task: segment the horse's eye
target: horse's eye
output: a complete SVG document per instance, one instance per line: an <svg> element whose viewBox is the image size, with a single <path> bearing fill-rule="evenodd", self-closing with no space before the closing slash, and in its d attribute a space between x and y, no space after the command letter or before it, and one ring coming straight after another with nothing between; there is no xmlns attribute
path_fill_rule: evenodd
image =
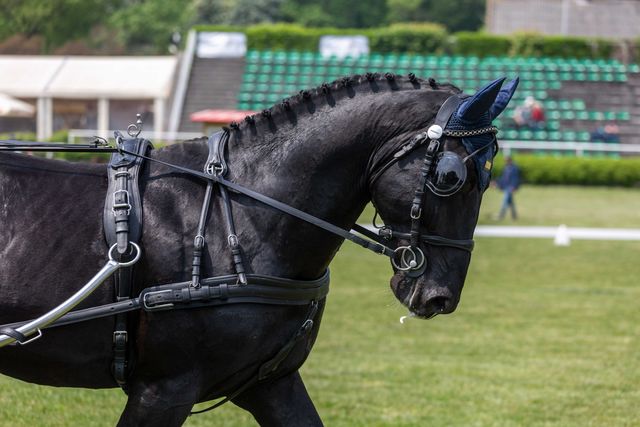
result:
<svg viewBox="0 0 640 427"><path fill-rule="evenodd" d="M427 182L427 185L433 193L439 196L449 196L457 192L463 185L466 179L467 173L467 168L461 157L454 153L450 152L443 152L434 160L438 163L432 168L432 173Z"/></svg>

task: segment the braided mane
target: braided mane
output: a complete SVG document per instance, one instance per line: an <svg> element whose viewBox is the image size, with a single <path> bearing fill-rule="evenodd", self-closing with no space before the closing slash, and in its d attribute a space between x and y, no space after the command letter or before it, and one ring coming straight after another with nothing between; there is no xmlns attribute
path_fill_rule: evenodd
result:
<svg viewBox="0 0 640 427"><path fill-rule="evenodd" d="M389 73L382 74L378 73L367 73L348 76L337 79L330 83L323 83L315 88L302 90L297 94L285 98L279 103L258 113L246 116L243 122L232 122L226 130L240 130L248 126L254 126L260 121L269 121L285 114L290 118L292 114L297 115L306 113L313 114L313 110L302 108L305 104L312 103L322 98L326 100L331 99L335 102L342 98L346 95L351 98L358 92L364 92L368 89L374 93L382 92L426 89L437 90L448 90L454 93L460 93L461 89L450 83L439 83L433 78L424 79L416 77L412 72L406 76Z"/></svg>

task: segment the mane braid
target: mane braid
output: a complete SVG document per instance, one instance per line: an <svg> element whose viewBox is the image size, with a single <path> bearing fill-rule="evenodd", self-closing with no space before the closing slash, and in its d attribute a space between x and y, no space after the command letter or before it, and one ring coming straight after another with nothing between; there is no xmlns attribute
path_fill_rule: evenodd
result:
<svg viewBox="0 0 640 427"><path fill-rule="evenodd" d="M302 90L298 93L283 99L279 102L261 112L246 116L244 120L232 127L232 131L241 131L248 127L257 125L259 121L269 121L282 114L292 113L299 105L314 101L330 94L337 97L347 90L356 90L361 86L377 83L391 91L414 90L449 90L454 93L462 92L458 87L450 83L436 83L435 79L431 77L427 79L418 78L411 72L408 76L391 73L367 73L365 74L356 74L339 78L330 83L323 83L315 88ZM381 94L387 90L379 90Z"/></svg>

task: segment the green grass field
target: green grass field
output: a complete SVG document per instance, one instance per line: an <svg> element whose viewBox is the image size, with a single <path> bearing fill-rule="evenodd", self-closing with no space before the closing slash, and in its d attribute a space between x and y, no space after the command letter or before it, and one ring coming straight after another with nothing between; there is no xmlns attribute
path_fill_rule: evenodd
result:
<svg viewBox="0 0 640 427"><path fill-rule="evenodd" d="M583 187L569 186L537 186L523 185L515 196L519 217L518 221L512 221L508 215L502 222L493 219L499 212L502 200L502 194L499 190L492 188L488 189L484 196L479 219L479 224L504 225L541 225L550 226L563 224L576 227L640 228L640 189L634 188ZM374 212L372 206L368 206L359 221L363 223L370 223Z"/></svg>
<svg viewBox="0 0 640 427"><path fill-rule="evenodd" d="M405 312L392 296L387 283L391 270L386 260L346 242L332 266L332 287L317 344L301 373L326 426L640 426L640 289L638 285L640 242L573 241L570 247L554 247L551 240L478 238L461 303L455 313L427 321L409 320L402 326L398 320ZM126 399L120 391L92 391L39 387L0 376L0 426L110 426L115 424ZM558 224L557 218L572 218L568 225L585 225L639 227L637 190L607 190L559 188L557 198L550 189L524 188L521 193L522 219L537 218L535 224ZM229 405L213 412L188 419L187 426L251 426L256 424L244 411ZM497 207L484 205L483 215L499 207L499 193L488 193L487 204L497 201ZM611 197L609 202L598 201L598 197ZM564 202L576 207L577 212L564 206ZM545 211L552 220L537 216ZM624 208L610 205L624 202ZM536 200L528 201L527 191Z"/></svg>

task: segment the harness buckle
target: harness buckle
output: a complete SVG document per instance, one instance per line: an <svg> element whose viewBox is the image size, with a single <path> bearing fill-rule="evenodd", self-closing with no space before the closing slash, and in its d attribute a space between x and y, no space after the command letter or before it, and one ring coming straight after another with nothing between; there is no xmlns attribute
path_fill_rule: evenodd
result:
<svg viewBox="0 0 640 427"><path fill-rule="evenodd" d="M239 245L239 240L236 234L230 234L228 237L228 242L229 246L233 249L238 247Z"/></svg>
<svg viewBox="0 0 640 427"><path fill-rule="evenodd" d="M168 309L172 308L175 305L171 302L167 303L160 303L156 304L148 300L155 295L169 294L173 293L173 290L163 290L161 291L151 292L145 293L142 299L143 305L145 311L156 311Z"/></svg>
<svg viewBox="0 0 640 427"><path fill-rule="evenodd" d="M116 344L119 342L127 343L128 339L128 332L126 331L114 331L113 336L113 343Z"/></svg>
<svg viewBox="0 0 640 427"><path fill-rule="evenodd" d="M211 162L206 165L205 172L210 175L219 176L224 176L226 172L226 169L224 164L217 162Z"/></svg>
<svg viewBox="0 0 640 427"><path fill-rule="evenodd" d="M113 196L114 203L113 204L112 210L115 216L117 210L126 210L126 215L129 215L132 207L128 200L130 200L128 191L124 189L114 191ZM122 201L118 202L119 195L122 195Z"/></svg>
<svg viewBox="0 0 640 427"><path fill-rule="evenodd" d="M410 216L413 219L420 219L422 212L422 211L421 207L417 205L413 205L411 209Z"/></svg>
<svg viewBox="0 0 640 427"><path fill-rule="evenodd" d="M385 227L383 227L379 229L378 234L381 237L386 240L388 240L392 238L393 236L393 232L391 228Z"/></svg>

